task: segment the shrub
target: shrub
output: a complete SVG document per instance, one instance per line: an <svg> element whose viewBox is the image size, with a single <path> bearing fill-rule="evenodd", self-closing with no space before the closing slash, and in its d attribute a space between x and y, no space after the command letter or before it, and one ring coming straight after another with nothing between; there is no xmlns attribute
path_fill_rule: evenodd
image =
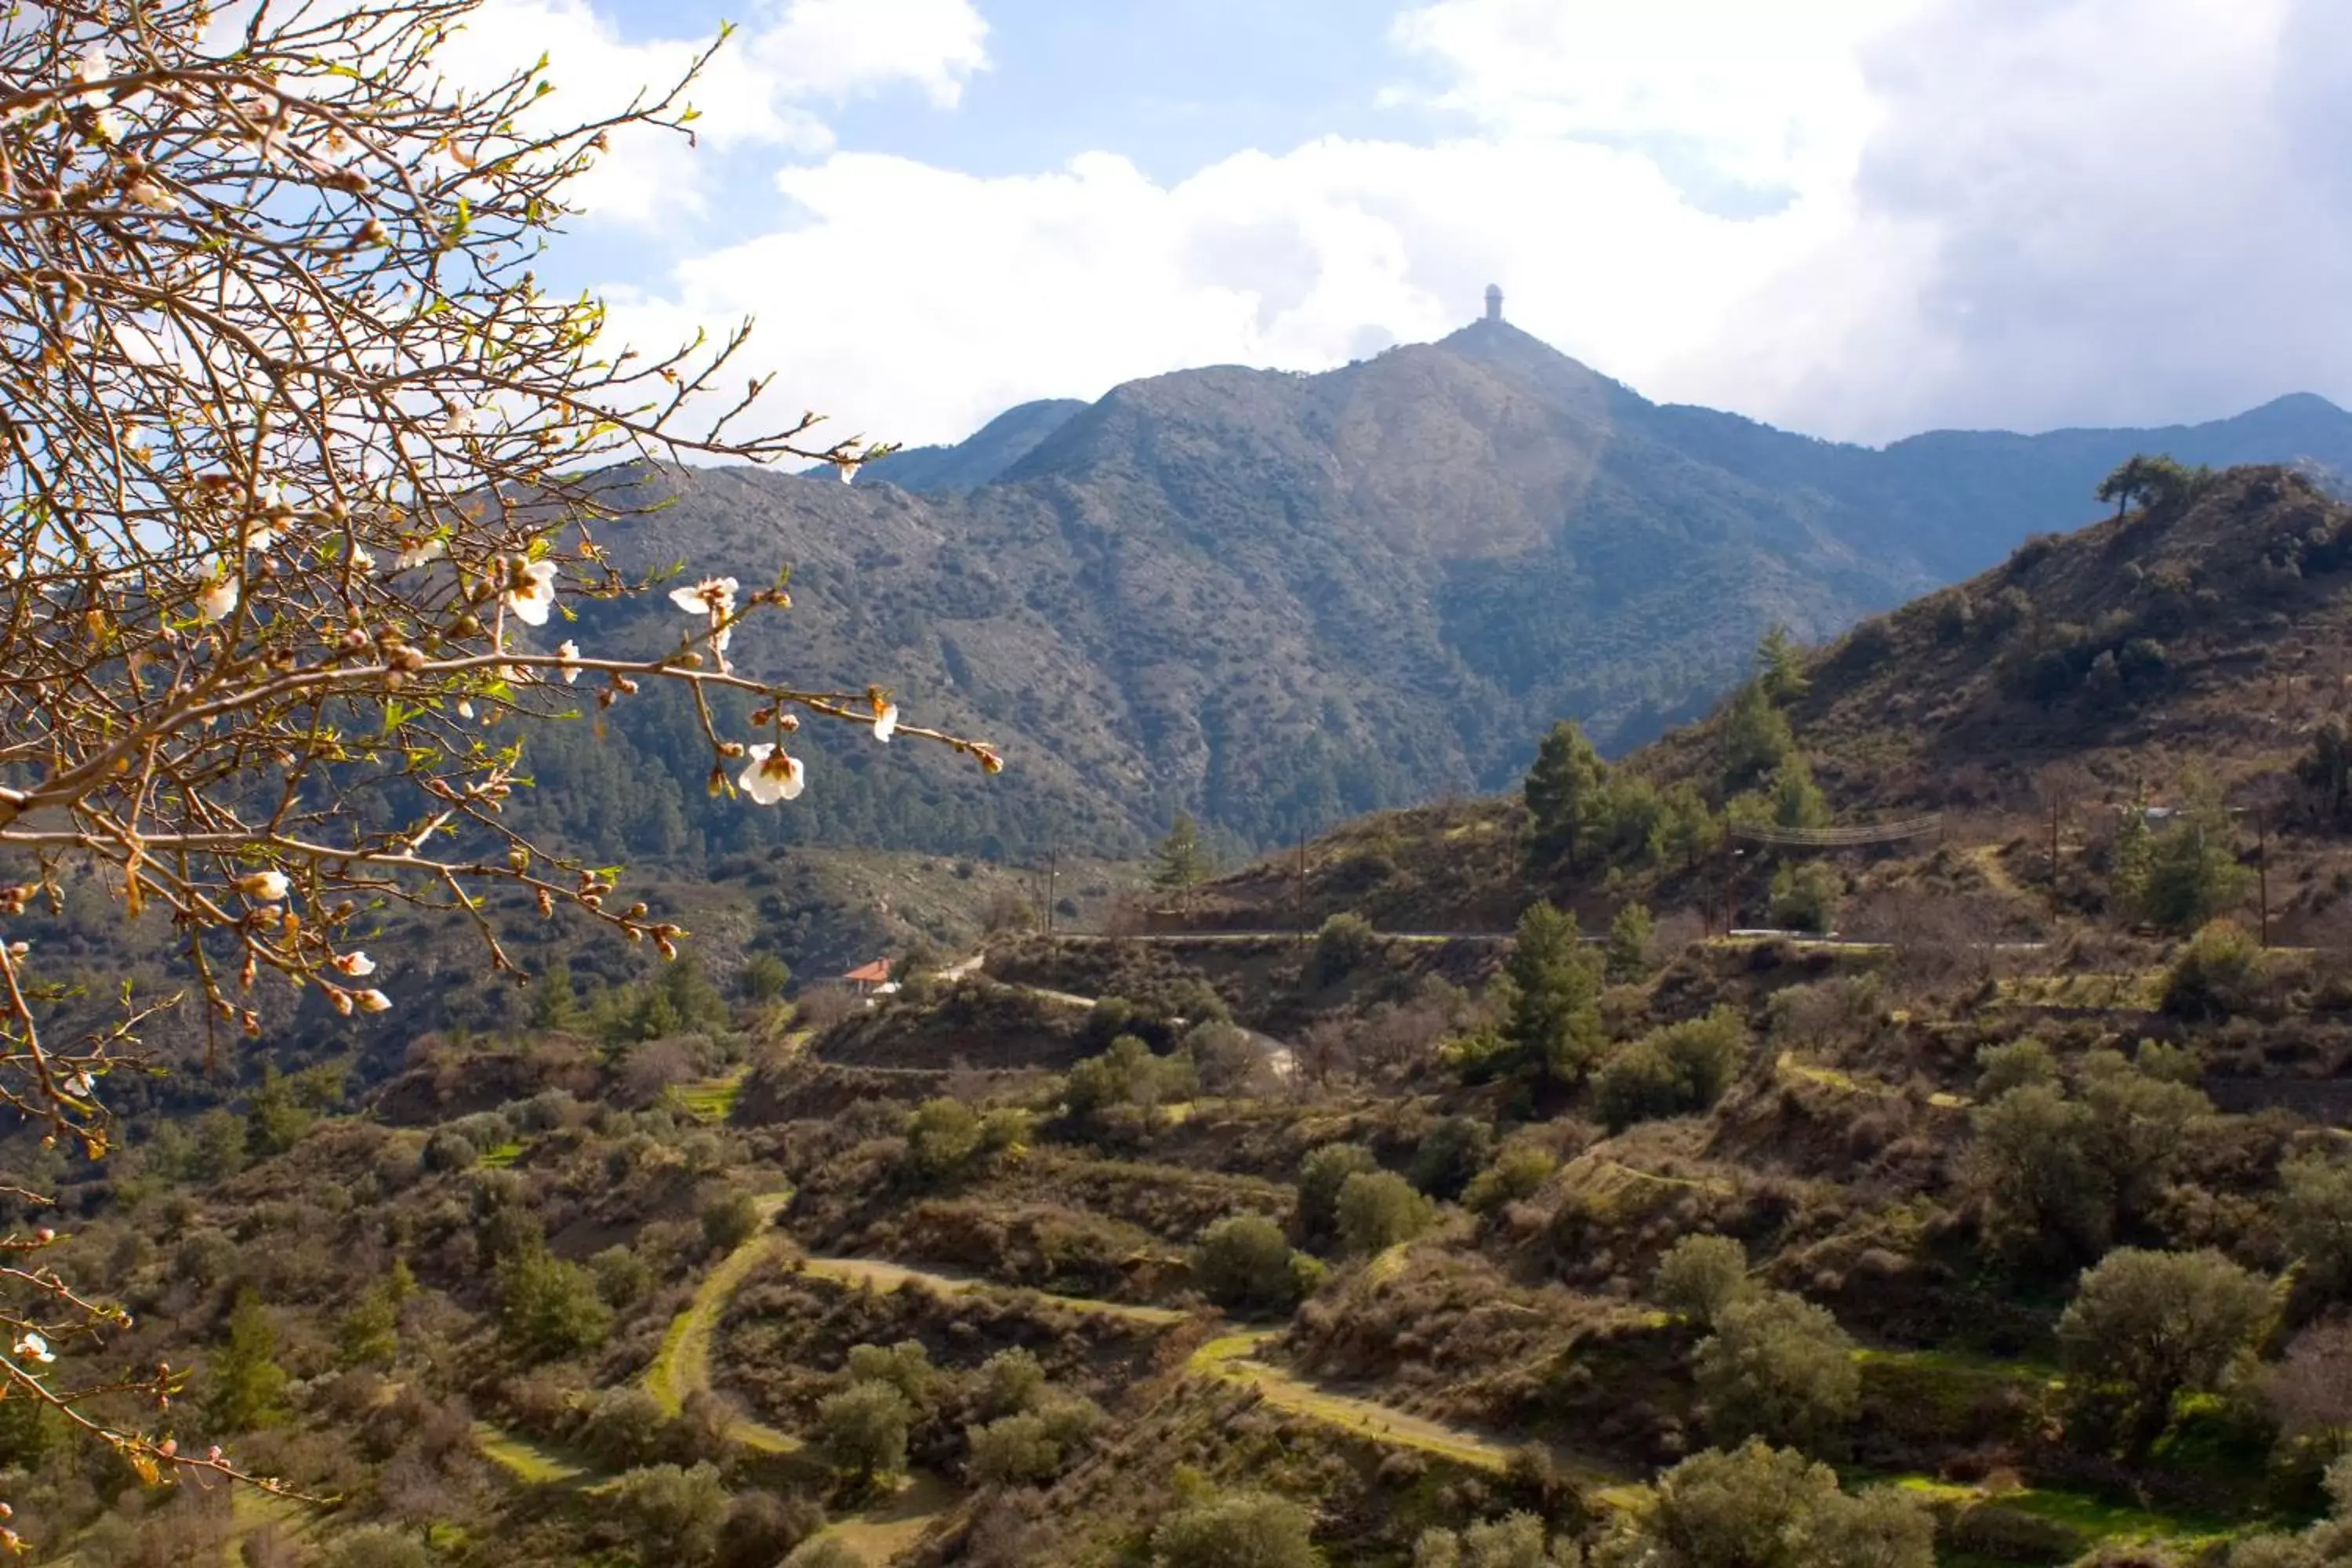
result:
<svg viewBox="0 0 2352 1568"><path fill-rule="evenodd" d="M1485 1164L1492 1145L1492 1133L1486 1123L1474 1118L1458 1115L1446 1118L1421 1141L1409 1170L1412 1184L1434 1199L1448 1202L1459 1196Z"/></svg>
<svg viewBox="0 0 2352 1568"><path fill-rule="evenodd" d="M1328 985L1341 980L1367 963L1379 951L1379 937L1370 923L1359 914L1344 912L1331 915L1319 929L1312 956L1310 976L1316 985Z"/></svg>
<svg viewBox="0 0 2352 1568"><path fill-rule="evenodd" d="M320 1559L326 1568L430 1568L435 1557L422 1542L388 1525L362 1525L340 1537Z"/></svg>
<svg viewBox="0 0 2352 1568"><path fill-rule="evenodd" d="M2142 1453L2164 1429L2179 1394L2215 1390L2232 1360L2269 1319L2272 1300L2266 1284L2217 1251L2168 1252L2120 1247L2084 1273L2074 1299L2060 1321L2059 1338L2072 1388L2080 1397L2100 1400L2117 1411L2131 1452Z"/></svg>
<svg viewBox="0 0 2352 1568"><path fill-rule="evenodd" d="M2037 1038L2026 1037L2011 1042L1980 1047L1976 1057L1979 1073L1974 1093L1979 1101L1990 1102L2011 1089L2030 1085L2055 1085L2059 1079L2058 1064L2051 1050Z"/></svg>
<svg viewBox="0 0 2352 1568"><path fill-rule="evenodd" d="M756 1200L749 1194L737 1189L719 1195L705 1204L698 1217L706 1244L719 1251L730 1251L751 1240L760 1228L761 1215Z"/></svg>
<svg viewBox="0 0 2352 1568"><path fill-rule="evenodd" d="M1703 1325L1712 1325L1724 1308L1752 1292L1747 1256L1739 1241L1718 1235L1688 1235L1679 1239L1661 1258L1653 1279L1652 1296L1660 1305Z"/></svg>
<svg viewBox="0 0 2352 1568"><path fill-rule="evenodd" d="M1775 874L1770 888L1770 916L1775 926L1791 930L1824 933L1832 929L1843 893L1842 883L1833 869L1820 861L1810 861L1798 864L1783 864Z"/></svg>
<svg viewBox="0 0 2352 1568"><path fill-rule="evenodd" d="M2321 1154L2309 1154L2288 1160L2281 1167L2283 1192L2278 1216L2289 1247L2301 1261L2313 1283L2336 1300L2352 1297L2352 1167L2340 1164Z"/></svg>
<svg viewBox="0 0 2352 1568"><path fill-rule="evenodd" d="M693 1563L706 1562L715 1554L728 1514L729 1496L715 1468L706 1463L686 1469L670 1463L630 1470L615 1481L611 1496L612 1510L648 1554L667 1563Z"/></svg>
<svg viewBox="0 0 2352 1568"><path fill-rule="evenodd" d="M600 1299L614 1309L624 1309L642 1299L653 1287L652 1268L632 1247L617 1243L593 1255L587 1262Z"/></svg>
<svg viewBox="0 0 2352 1568"><path fill-rule="evenodd" d="M1934 1568L1934 1522L1926 1511L1890 1488L1850 1497L1841 1492L1835 1472L1797 1453L1752 1441L1733 1452L1705 1451L1679 1463L1648 1489L1647 1505L1621 1511L1613 1534L1595 1560L1606 1568Z"/></svg>
<svg viewBox="0 0 2352 1568"><path fill-rule="evenodd" d="M835 1536L820 1536L803 1543L785 1559L782 1568L869 1568L866 1558Z"/></svg>
<svg viewBox="0 0 2352 1568"><path fill-rule="evenodd" d="M1482 1215L1496 1213L1506 1205L1533 1196L1558 1169L1558 1158L1549 1150L1535 1144L1518 1143L1505 1148L1488 1167L1475 1177L1462 1196L1466 1206Z"/></svg>
<svg viewBox="0 0 2352 1568"><path fill-rule="evenodd" d="M2250 1010L2258 1001L2265 971L2261 950L2254 939L2232 921L2218 920L2202 926L2178 954L2168 973L2160 1004L2167 1014L2195 1018L2221 1018Z"/></svg>
<svg viewBox="0 0 2352 1568"><path fill-rule="evenodd" d="M1368 1256L1416 1237L1434 1221L1434 1206L1402 1177L1389 1171L1351 1174L1341 1186L1338 1205L1338 1226L1341 1242L1350 1253Z"/></svg>
<svg viewBox="0 0 2352 1568"><path fill-rule="evenodd" d="M845 1374L854 1384L880 1384L895 1390L912 1409L927 1406L939 1374L922 1343L908 1339L887 1348L868 1343L851 1346L845 1357Z"/></svg>
<svg viewBox="0 0 2352 1568"><path fill-rule="evenodd" d="M984 1484L1003 1486L1034 1485L1052 1479L1060 1469L1064 1456L1040 1415L1024 1414L1008 1416L967 1429L970 1470L974 1479Z"/></svg>
<svg viewBox="0 0 2352 1568"><path fill-rule="evenodd" d="M1016 1347L992 1353L980 1367L980 1408L992 1418L1028 1412L1035 1406L1047 1387L1044 1367L1033 1352Z"/></svg>
<svg viewBox="0 0 2352 1568"><path fill-rule="evenodd" d="M1155 1531L1151 1540L1155 1562L1166 1568L1311 1568L1321 1560L1310 1542L1314 1518L1302 1506L1265 1493L1240 1492L1205 1500L1180 1510Z"/></svg>
<svg viewBox="0 0 2352 1568"><path fill-rule="evenodd" d="M1458 1532L1436 1527L1423 1531L1415 1541L1412 1568L1581 1568L1584 1554L1573 1541L1565 1537L1548 1543L1544 1521L1533 1513L1517 1511L1501 1520L1474 1524Z"/></svg>
<svg viewBox="0 0 2352 1568"><path fill-rule="evenodd" d="M812 1500L796 1495L787 1498L771 1492L755 1490L736 1494L720 1533L717 1557L719 1568L774 1568L786 1554L821 1531L824 1523L824 1510Z"/></svg>
<svg viewBox="0 0 2352 1568"><path fill-rule="evenodd" d="M659 1458L669 1420L655 1396L640 1387L631 1386L602 1391L591 1396L581 1446L609 1468L621 1469L648 1463Z"/></svg>
<svg viewBox="0 0 2352 1568"><path fill-rule="evenodd" d="M1302 1160L1297 1187L1296 1211L1301 1239L1309 1246L1326 1243L1337 1234L1339 1196L1349 1176L1379 1171L1380 1164L1369 1147L1352 1143L1326 1144L1309 1152Z"/></svg>
<svg viewBox="0 0 2352 1568"><path fill-rule="evenodd" d="M897 1388L884 1383L860 1381L825 1397L818 1405L815 1428L819 1443L833 1468L864 1484L904 1471L911 1408Z"/></svg>
<svg viewBox="0 0 2352 1568"><path fill-rule="evenodd" d="M1719 1100L1737 1070L1746 1042L1745 1027L1736 1009L1719 1005L1705 1017L1660 1028L1617 1050L1595 1079L1595 1109L1613 1132L1642 1120L1705 1110Z"/></svg>
<svg viewBox="0 0 2352 1568"><path fill-rule="evenodd" d="M919 1178L934 1182L961 1171L980 1151L982 1140L981 1121L971 1109L958 1100L940 1098L927 1100L909 1114L906 1131L908 1165Z"/></svg>
<svg viewBox="0 0 2352 1568"><path fill-rule="evenodd" d="M586 1270L536 1248L520 1252L499 1265L497 1275L499 1327L509 1346L530 1361L543 1361L572 1355L602 1344L611 1328L611 1312L600 1297L594 1281Z"/></svg>
<svg viewBox="0 0 2352 1568"><path fill-rule="evenodd" d="M1709 1430L1726 1440L1756 1436L1818 1449L1857 1412L1861 1375L1853 1359L1853 1343L1827 1311L1791 1294L1770 1292L1737 1299L1718 1309L1713 1319L1714 1336L1700 1345L1693 1366L1697 1385L1707 1404Z"/></svg>
<svg viewBox="0 0 2352 1568"><path fill-rule="evenodd" d="M1213 1301L1229 1308L1286 1309L1295 1298L1290 1246L1279 1226L1263 1215L1243 1215L1219 1219L1203 1231L1192 1253L1192 1268L1203 1291Z"/></svg>

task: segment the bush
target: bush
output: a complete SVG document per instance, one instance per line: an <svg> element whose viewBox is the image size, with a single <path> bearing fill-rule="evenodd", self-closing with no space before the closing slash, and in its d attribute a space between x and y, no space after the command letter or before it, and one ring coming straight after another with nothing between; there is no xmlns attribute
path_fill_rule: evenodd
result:
<svg viewBox="0 0 2352 1568"><path fill-rule="evenodd" d="M1318 931L1311 961L1310 979L1318 986L1334 984L1363 966L1378 953L1380 943L1375 929L1362 916L1343 912L1330 916Z"/></svg>
<svg viewBox="0 0 2352 1568"><path fill-rule="evenodd" d="M1853 1343L1827 1311L1791 1294L1771 1292L1732 1300L1714 1314L1714 1336L1700 1345L1694 1364L1696 1384L1708 1406L1708 1429L1725 1441L1759 1436L1811 1449L1824 1447L1858 1410L1861 1389Z"/></svg>
<svg viewBox="0 0 2352 1568"><path fill-rule="evenodd" d="M1290 1247L1279 1226L1259 1215L1240 1215L1218 1220L1203 1230L1192 1256L1192 1268L1205 1295L1219 1305L1237 1309L1286 1309L1294 1300Z"/></svg>
<svg viewBox="0 0 2352 1568"><path fill-rule="evenodd" d="M903 1472L906 1463L908 1433L912 1412L908 1402L894 1386L879 1382L856 1382L819 1402L815 1429L820 1447L833 1468L864 1484Z"/></svg>
<svg viewBox="0 0 2352 1568"><path fill-rule="evenodd" d="M2177 1396L2216 1389L2234 1357L2248 1345L2271 1315L2271 1291L2263 1282L2217 1251L2166 1252L2117 1248L2084 1275L2075 1297L2060 1321L2059 1336L2072 1393L2116 1411L2129 1451L2143 1454L2168 1424Z"/></svg>
<svg viewBox="0 0 2352 1568"><path fill-rule="evenodd" d="M1653 1279L1651 1296L1662 1306L1703 1325L1712 1325L1724 1308L1752 1292L1748 1259L1742 1245L1731 1237L1715 1235L1687 1235L1678 1240L1661 1258Z"/></svg>
<svg viewBox="0 0 2352 1568"><path fill-rule="evenodd" d="M587 1417L582 1434L582 1447L605 1466L615 1470L649 1463L659 1458L668 1427L668 1418L655 1396L639 1387L630 1386L602 1391L590 1397Z"/></svg>
<svg viewBox="0 0 2352 1568"><path fill-rule="evenodd" d="M1531 1512L1515 1512L1499 1521L1474 1524L1459 1532L1435 1528L1424 1531L1415 1541L1412 1568L1580 1568L1584 1555L1574 1542L1564 1537L1549 1544L1543 1521Z"/></svg>
<svg viewBox="0 0 2352 1568"><path fill-rule="evenodd" d="M2013 1089L2033 1085L2055 1085L2059 1079L2057 1060L2046 1046L2035 1038L2024 1037L2011 1042L1984 1047L1976 1054L1979 1071L1974 1095L1980 1101L1989 1103Z"/></svg>
<svg viewBox="0 0 2352 1568"><path fill-rule="evenodd" d="M1890 1488L1851 1497L1841 1492L1835 1472L1796 1453L1751 1441L1734 1452L1704 1451L1675 1466L1649 1490L1648 1505L1621 1511L1613 1534L1596 1560L1606 1568L1933 1568L1934 1522L1926 1511Z"/></svg>
<svg viewBox="0 0 2352 1568"><path fill-rule="evenodd" d="M782 1568L869 1568L866 1558L835 1536L820 1536L803 1543L785 1559Z"/></svg>
<svg viewBox="0 0 2352 1568"><path fill-rule="evenodd" d="M1008 1416L967 1429L970 1470L974 1479L989 1486L1033 1486L1052 1479L1060 1469L1064 1457L1042 1416L1031 1413Z"/></svg>
<svg viewBox="0 0 2352 1568"><path fill-rule="evenodd" d="M2317 1153L2290 1159L2280 1168L2284 1191L2279 1208L2279 1220L2289 1247L2303 1263L2308 1278L2333 1300L2352 1298L2352 1169Z"/></svg>
<svg viewBox="0 0 2352 1568"><path fill-rule="evenodd" d="M698 1217L706 1243L714 1249L727 1253L748 1242L758 1233L761 1221L757 1201L749 1194L736 1189L719 1195L705 1204Z"/></svg>
<svg viewBox="0 0 2352 1568"><path fill-rule="evenodd" d="M852 1346L845 1356L845 1375L853 1383L884 1384L895 1390L913 1410L928 1406L939 1374L925 1347L919 1342L907 1339L887 1348L868 1343Z"/></svg>
<svg viewBox="0 0 2352 1568"><path fill-rule="evenodd" d="M528 1249L508 1259L498 1268L498 1316L500 1333L510 1347L530 1361L544 1361L572 1355L602 1344L610 1331L612 1317L588 1271L538 1249Z"/></svg>
<svg viewBox="0 0 2352 1568"><path fill-rule="evenodd" d="M1160 1525L1151 1537L1155 1562L1166 1568L1313 1568L1321 1559L1311 1544L1313 1517L1297 1503L1265 1493L1241 1492L1211 1499L1184 1507Z"/></svg>
<svg viewBox="0 0 2352 1568"><path fill-rule="evenodd" d="M941 1098L927 1100L908 1115L906 1131L908 1166L921 1180L937 1181L958 1173L979 1152L982 1140L982 1123L973 1110L959 1100Z"/></svg>
<svg viewBox="0 0 2352 1568"><path fill-rule="evenodd" d="M435 1557L422 1542L396 1529L381 1525L363 1525L340 1537L320 1559L324 1568L430 1568Z"/></svg>
<svg viewBox="0 0 2352 1568"><path fill-rule="evenodd" d="M815 1535L825 1524L824 1510L813 1500L797 1495L787 1498L765 1491L747 1491L735 1496L720 1532L718 1552L718 1568L774 1568L789 1552Z"/></svg>
<svg viewBox="0 0 2352 1568"><path fill-rule="evenodd" d="M1420 1141L1409 1171L1412 1184L1432 1198L1449 1202L1459 1196L1486 1163L1492 1143L1492 1132L1486 1122L1458 1114L1445 1119Z"/></svg>
<svg viewBox="0 0 2352 1568"><path fill-rule="evenodd" d="M1495 1214L1510 1203L1523 1201L1537 1194L1558 1168L1558 1157L1549 1150L1535 1144L1518 1143L1505 1148L1489 1166L1474 1179L1462 1195L1465 1205L1482 1215Z"/></svg>
<svg viewBox="0 0 2352 1568"><path fill-rule="evenodd" d="M2251 1010L2259 1001L2265 969L2261 950L2253 937L2231 920L2218 920L2202 926L2179 953L2168 973L2160 1005L2168 1015L2213 1020Z"/></svg>
<svg viewBox="0 0 2352 1568"><path fill-rule="evenodd" d="M1341 1241L1349 1253L1370 1255L1408 1240L1426 1230L1434 1219L1434 1206L1402 1177L1389 1171L1351 1174L1341 1186L1338 1205L1338 1226Z"/></svg>
<svg viewBox="0 0 2352 1568"><path fill-rule="evenodd" d="M1617 1050L1595 1079L1596 1110L1613 1132L1641 1120L1696 1112L1711 1108L1731 1084L1745 1049L1746 1030L1738 1013L1729 1006L1717 1006L1706 1017L1662 1027Z"/></svg>
<svg viewBox="0 0 2352 1568"><path fill-rule="evenodd" d="M716 1552L729 1510L729 1497L715 1468L706 1463L686 1469L669 1463L631 1470L617 1479L611 1495L611 1509L648 1555L665 1563L695 1563L709 1560Z"/></svg>
<svg viewBox="0 0 2352 1568"><path fill-rule="evenodd" d="M1770 917L1776 927L1824 934L1832 929L1843 893L1843 886L1836 873L1824 863L1811 861L1799 864L1785 864L1775 873L1770 889Z"/></svg>
<svg viewBox="0 0 2352 1568"><path fill-rule="evenodd" d="M614 1309L624 1309L642 1299L653 1287L652 1269L633 1248L617 1243L593 1255L587 1262L600 1299Z"/></svg>
<svg viewBox="0 0 2352 1568"><path fill-rule="evenodd" d="M1379 1171L1379 1163L1370 1148L1355 1143L1334 1143L1313 1149L1302 1159L1297 1188L1296 1212L1301 1240L1311 1247L1328 1242L1337 1235L1339 1197L1344 1184L1353 1175Z"/></svg>
<svg viewBox="0 0 2352 1568"><path fill-rule="evenodd" d="M980 1367L979 1407L992 1419L1033 1410L1045 1392L1046 1377L1042 1364L1033 1352L1017 1347L992 1353Z"/></svg>

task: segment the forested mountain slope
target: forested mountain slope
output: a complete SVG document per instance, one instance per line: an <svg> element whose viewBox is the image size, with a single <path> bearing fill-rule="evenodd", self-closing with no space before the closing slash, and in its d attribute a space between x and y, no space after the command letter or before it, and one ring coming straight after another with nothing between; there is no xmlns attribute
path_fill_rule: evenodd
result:
<svg viewBox="0 0 2352 1568"><path fill-rule="evenodd" d="M1445 339L1315 376L1221 367L1138 381L1074 415L1034 405L946 454L887 459L855 488L743 470L697 471L674 480L674 506L614 528L608 542L629 566L669 562L764 582L789 564L796 603L786 635L741 650L752 668L823 686L882 681L918 715L1002 742L1012 766L993 786L949 765L879 769L871 745L816 759L809 795L793 813L638 824L615 848L744 848L744 833L838 842L906 841L936 852L1033 851L1051 839L1129 853L1187 808L1232 850L1276 841L1360 813L1508 783L1554 718L1581 718L1606 749L1623 749L1700 711L1737 677L1759 631L1777 622L1812 640L1996 560L2031 532L2087 521L2100 477L2131 451L2157 447L2193 460L2253 456L2352 467L2352 418L2315 398L2291 398L2224 424L2173 431L1925 436L1884 451L1822 443L1706 410L1656 405L1505 324L1483 322ZM665 763L671 717L625 711L594 768L642 778ZM918 494L889 481L894 472L928 482L945 489ZM1009 450L1049 424L1052 430L1002 470Z"/></svg>

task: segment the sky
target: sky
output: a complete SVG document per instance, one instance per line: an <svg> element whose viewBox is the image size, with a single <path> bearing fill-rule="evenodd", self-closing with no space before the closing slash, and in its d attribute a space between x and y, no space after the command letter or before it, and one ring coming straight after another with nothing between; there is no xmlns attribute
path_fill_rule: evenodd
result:
<svg viewBox="0 0 2352 1568"><path fill-rule="evenodd" d="M593 175L549 272L611 300L614 332L646 344L751 315L777 412L826 411L831 433L918 444L957 439L1019 401L1099 395L1124 380L1213 363L1318 371L1465 324L1496 282L1513 322L1656 400L1708 404L1823 437L1879 443L1927 428L2172 423L2223 416L2295 390L2352 403L2352 6L2340 0L755 0L692 91L699 143L625 139ZM577 113L675 74L723 20L710 0L488 0L460 46L482 60L551 55L559 103Z"/></svg>

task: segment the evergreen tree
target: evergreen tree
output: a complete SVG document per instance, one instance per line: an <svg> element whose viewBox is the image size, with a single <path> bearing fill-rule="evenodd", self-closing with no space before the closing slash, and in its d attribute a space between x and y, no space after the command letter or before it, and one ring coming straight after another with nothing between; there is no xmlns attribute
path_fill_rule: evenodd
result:
<svg viewBox="0 0 2352 1568"><path fill-rule="evenodd" d="M2252 878L2237 859L2235 826L2217 790L2209 781L2194 780L2185 789L2186 805L2151 844L2138 905L2142 918L2172 931L2191 931L2224 914L2242 900Z"/></svg>
<svg viewBox="0 0 2352 1568"><path fill-rule="evenodd" d="M1775 771L1795 749L1793 733L1786 715L1776 706L1761 679L1744 684L1733 697L1721 728L1723 782L1727 791L1741 790Z"/></svg>
<svg viewBox="0 0 2352 1568"><path fill-rule="evenodd" d="M1773 826L1799 829L1826 826L1831 816L1824 796L1814 782L1808 763L1801 752L1791 752L1774 773L1770 787Z"/></svg>
<svg viewBox="0 0 2352 1568"><path fill-rule="evenodd" d="M1575 868L1580 842L1588 837L1600 812L1608 773L1597 751L1575 722L1562 720L1546 735L1524 784L1524 795L1529 816L1526 847L1530 872L1540 874L1563 858L1571 871Z"/></svg>
<svg viewBox="0 0 2352 1568"><path fill-rule="evenodd" d="M1659 815L1650 832L1650 855L1662 865L1680 867L1686 871L1695 868L1701 857L1712 851L1719 838L1720 827L1696 786L1686 781L1675 784L1661 797Z"/></svg>
<svg viewBox="0 0 2352 1568"><path fill-rule="evenodd" d="M1177 895L1182 908L1189 912L1193 889L1213 873L1213 863L1200 843L1196 823L1188 813L1177 813L1169 834L1156 847L1151 875L1152 886Z"/></svg>
<svg viewBox="0 0 2352 1568"><path fill-rule="evenodd" d="M1802 670L1802 651L1785 626L1776 624L1767 631L1758 647L1755 657L1757 681L1769 700L1777 705L1786 705L1804 696L1810 684Z"/></svg>
<svg viewBox="0 0 2352 1568"><path fill-rule="evenodd" d="M309 1129L314 1118L298 1100L295 1086L281 1077L274 1067L264 1066L262 1080L249 1097L246 1130L246 1151L256 1159L271 1157L291 1149Z"/></svg>
<svg viewBox="0 0 2352 1568"><path fill-rule="evenodd" d="M1643 981L1650 973L1649 949L1654 932L1654 923L1648 907L1639 903L1629 903L1620 910L1611 923L1606 949L1606 971L1608 979L1621 983Z"/></svg>
<svg viewBox="0 0 2352 1568"><path fill-rule="evenodd" d="M1598 1003L1602 979L1597 953L1584 946L1574 920L1541 900L1523 913L1506 970L1507 1009L1504 1033L1523 1070L1564 1085L1580 1082L1606 1046Z"/></svg>
<svg viewBox="0 0 2352 1568"><path fill-rule="evenodd" d="M576 1030L583 1020L568 963L560 957L551 959L531 992L528 1024L535 1032L558 1032Z"/></svg>
<svg viewBox="0 0 2352 1568"><path fill-rule="evenodd" d="M206 1420L213 1429L224 1434L241 1433L273 1425L283 1419L287 1373L274 1360L277 1345L274 1329L257 1294L249 1289L240 1291L231 1315L228 1343L210 1364L211 1389L206 1401Z"/></svg>
<svg viewBox="0 0 2352 1568"><path fill-rule="evenodd" d="M2152 842L2143 801L2137 801L2123 813L2110 858L2110 904L2124 918L2137 918L2146 893L2152 855Z"/></svg>

